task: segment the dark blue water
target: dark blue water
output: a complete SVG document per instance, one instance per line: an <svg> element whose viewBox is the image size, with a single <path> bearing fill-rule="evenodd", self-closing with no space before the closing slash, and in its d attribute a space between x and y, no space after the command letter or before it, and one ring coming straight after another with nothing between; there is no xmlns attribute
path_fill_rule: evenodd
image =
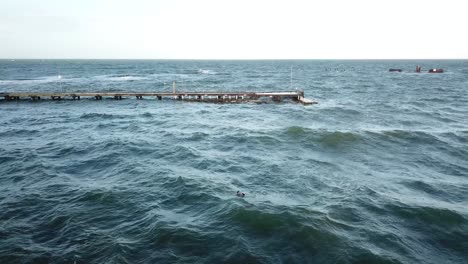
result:
<svg viewBox="0 0 468 264"><path fill-rule="evenodd" d="M468 263L468 61L72 61L0 61L0 91L170 91L172 81L178 81L178 90L197 91L272 91L289 90L290 67L293 66L293 88L305 89L306 97L318 100L319 105L307 106L292 103L250 104L218 104L182 102L149 98L142 100L81 100L0 102L0 263ZM413 73L416 64L420 64L424 71L433 67L444 68L444 74ZM403 68L403 73L389 73L388 68ZM244 199L235 196L237 190L247 193Z"/></svg>

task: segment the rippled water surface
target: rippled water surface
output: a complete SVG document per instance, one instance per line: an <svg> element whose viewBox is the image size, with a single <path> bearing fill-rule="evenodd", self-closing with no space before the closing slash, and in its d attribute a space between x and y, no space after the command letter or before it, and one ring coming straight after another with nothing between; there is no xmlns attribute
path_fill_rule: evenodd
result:
<svg viewBox="0 0 468 264"><path fill-rule="evenodd" d="M179 91L281 91L290 89L290 67L293 67L293 88L305 89L305 96L319 101L318 105L304 106L288 102L264 104L224 104L181 102L170 100L157 101L153 98L97 101L90 99L81 100L0 102L0 263L467 263L468 252L468 61L78 61L5 61L0 61L0 92L23 91L170 91L172 81L177 81ZM433 67L444 68L444 74L413 73L416 64L422 65L423 71ZM403 68L402 73L389 73L388 68ZM237 190L247 193L245 199L235 196Z"/></svg>

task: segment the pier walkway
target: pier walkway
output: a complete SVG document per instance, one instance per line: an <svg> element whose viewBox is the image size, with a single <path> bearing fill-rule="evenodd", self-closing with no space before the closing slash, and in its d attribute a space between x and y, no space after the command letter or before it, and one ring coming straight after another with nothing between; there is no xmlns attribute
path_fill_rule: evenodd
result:
<svg viewBox="0 0 468 264"><path fill-rule="evenodd" d="M25 99L36 101L43 99L61 100L66 99L79 100L82 98L93 98L100 101L104 98L111 98L117 100L121 100L127 97L135 97L136 99L153 98L160 100L164 98L186 101L211 102L228 103L255 102L261 103L271 101L276 102L280 102L285 99L301 103L305 105L318 103L312 100L304 98L304 91L284 91L282 92L171 92L86 92L8 92L0 93L0 97L7 101L15 101Z"/></svg>

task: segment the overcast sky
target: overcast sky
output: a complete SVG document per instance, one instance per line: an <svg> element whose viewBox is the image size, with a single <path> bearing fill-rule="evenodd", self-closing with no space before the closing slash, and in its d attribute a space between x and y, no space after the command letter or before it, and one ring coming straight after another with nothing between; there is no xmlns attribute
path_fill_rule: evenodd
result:
<svg viewBox="0 0 468 264"><path fill-rule="evenodd" d="M327 0L319 1L281 0L103 0L0 0L0 58L122 58L163 59L375 59L468 58L468 0Z"/></svg>

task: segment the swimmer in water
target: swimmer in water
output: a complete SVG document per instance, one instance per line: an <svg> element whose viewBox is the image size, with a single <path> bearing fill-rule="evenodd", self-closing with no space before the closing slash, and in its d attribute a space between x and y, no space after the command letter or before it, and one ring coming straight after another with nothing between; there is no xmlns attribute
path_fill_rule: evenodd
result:
<svg viewBox="0 0 468 264"><path fill-rule="evenodd" d="M245 193L241 193L240 191L237 191L236 195L239 197L245 197Z"/></svg>

